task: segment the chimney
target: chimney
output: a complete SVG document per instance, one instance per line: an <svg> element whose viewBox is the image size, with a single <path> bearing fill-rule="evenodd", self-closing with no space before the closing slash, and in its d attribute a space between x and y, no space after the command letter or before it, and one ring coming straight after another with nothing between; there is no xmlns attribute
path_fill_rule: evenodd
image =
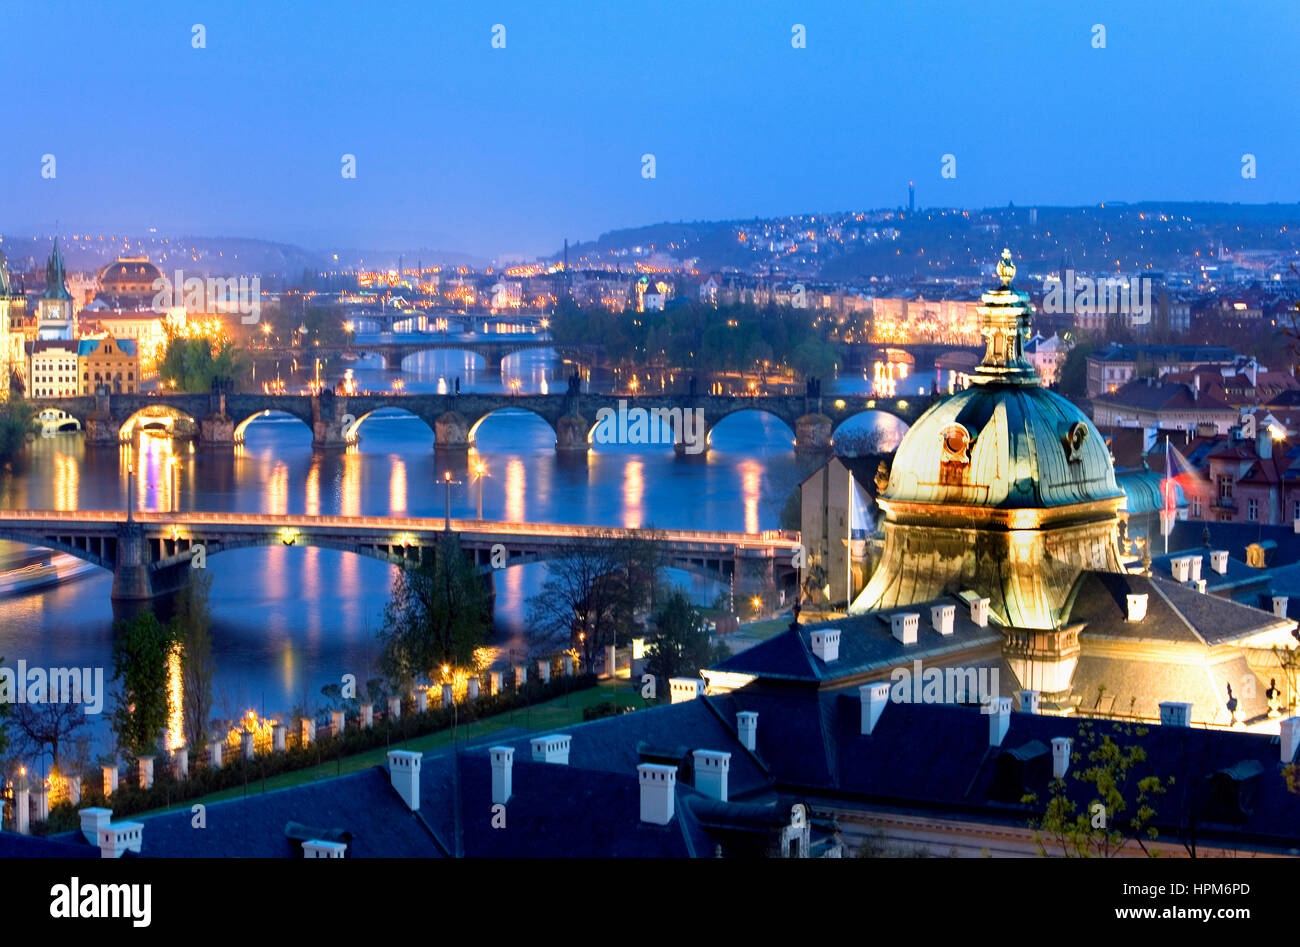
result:
<svg viewBox="0 0 1300 947"><path fill-rule="evenodd" d="M728 775L731 753L709 750L697 750L693 752L694 760L695 788L704 795L722 802L728 802Z"/></svg>
<svg viewBox="0 0 1300 947"><path fill-rule="evenodd" d="M389 723L399 721L401 714L401 698L396 696L388 697L387 706L387 719Z"/></svg>
<svg viewBox="0 0 1300 947"><path fill-rule="evenodd" d="M1223 575L1227 572L1229 554L1227 550L1212 550L1210 553L1210 560L1211 568L1215 573Z"/></svg>
<svg viewBox="0 0 1300 947"><path fill-rule="evenodd" d="M1295 761L1297 749L1300 749L1300 716L1292 716L1281 721L1280 730L1281 760L1282 764L1289 764Z"/></svg>
<svg viewBox="0 0 1300 947"><path fill-rule="evenodd" d="M972 622L979 627L987 627L990 599L986 597L974 599L970 604L970 617Z"/></svg>
<svg viewBox="0 0 1300 947"><path fill-rule="evenodd" d="M743 711L737 713L737 730L739 742L748 750L752 752L756 750L756 734L758 718L758 712Z"/></svg>
<svg viewBox="0 0 1300 947"><path fill-rule="evenodd" d="M1195 580L1195 586L1198 593L1205 594L1207 591L1207 580L1202 578Z"/></svg>
<svg viewBox="0 0 1300 947"><path fill-rule="evenodd" d="M919 613L897 613L890 616L893 637L905 645L911 645L916 644L920 617Z"/></svg>
<svg viewBox="0 0 1300 947"><path fill-rule="evenodd" d="M141 851L143 824L138 822L111 823L98 829L98 843L102 858L120 858L128 849L138 855Z"/></svg>
<svg viewBox="0 0 1300 947"><path fill-rule="evenodd" d="M889 701L890 684L887 680L859 686L859 691L861 706L861 735L870 735L873 731L881 716L884 708Z"/></svg>
<svg viewBox="0 0 1300 947"><path fill-rule="evenodd" d="M644 763L637 766L640 788L640 821L658 825L668 825L673 819L675 808L675 785L677 774L676 767L667 765Z"/></svg>
<svg viewBox="0 0 1300 947"><path fill-rule="evenodd" d="M403 750L393 750L388 752L388 760L390 780L393 787L411 811L418 811L420 804L420 776L422 753Z"/></svg>
<svg viewBox="0 0 1300 947"><path fill-rule="evenodd" d="M209 762L211 767L215 769L220 769L223 764L223 753L224 743L219 739L215 739L209 742ZM106 786L105 793L107 796L107 778L109 774L109 768L105 766L105 778Z"/></svg>
<svg viewBox="0 0 1300 947"><path fill-rule="evenodd" d="M1272 436L1270 431L1266 429L1257 434L1257 453L1260 458L1266 460L1271 458L1272 450Z"/></svg>
<svg viewBox="0 0 1300 947"><path fill-rule="evenodd" d="M1038 692L1034 690L1024 689L1019 692L1020 696L1021 712L1032 714L1037 714L1039 711L1039 696Z"/></svg>
<svg viewBox="0 0 1300 947"><path fill-rule="evenodd" d="M154 756L141 756L138 759L139 788L144 789L151 789L154 781Z"/></svg>
<svg viewBox="0 0 1300 947"><path fill-rule="evenodd" d="M1127 620L1130 622L1141 622L1145 617L1147 612L1148 600L1148 593L1127 594Z"/></svg>
<svg viewBox="0 0 1300 947"><path fill-rule="evenodd" d="M1181 727L1191 727L1191 714L1192 704L1187 702L1180 702L1166 701L1159 704L1160 716L1160 722L1162 726Z"/></svg>
<svg viewBox="0 0 1300 947"><path fill-rule="evenodd" d="M494 804L506 804L512 795L512 774L513 748L505 746L493 746L489 750L492 774L492 802Z"/></svg>
<svg viewBox="0 0 1300 947"><path fill-rule="evenodd" d="M454 688L452 684L448 682L443 682L440 687L441 701L441 709L450 709L454 701Z"/></svg>
<svg viewBox="0 0 1300 947"><path fill-rule="evenodd" d="M321 840L309 840L302 843L304 858L334 858L341 859L345 857L347 847L346 843Z"/></svg>
<svg viewBox="0 0 1300 947"><path fill-rule="evenodd" d="M566 734L555 734L547 736L531 738L532 761L537 762L564 765L568 765L572 737Z"/></svg>
<svg viewBox="0 0 1300 947"><path fill-rule="evenodd" d="M98 845L99 835L99 830L106 827L111 823L112 809L97 807L89 807L79 811L81 831L87 842L93 845Z"/></svg>
<svg viewBox="0 0 1300 947"><path fill-rule="evenodd" d="M476 676L469 676L467 683L467 700L472 701L478 700L480 696L480 679Z"/></svg>
<svg viewBox="0 0 1300 947"><path fill-rule="evenodd" d="M931 621L934 631L941 635L952 635L954 629L955 605L949 604L947 605L937 605L931 607Z"/></svg>
<svg viewBox="0 0 1300 947"><path fill-rule="evenodd" d="M1009 729L1011 706L1011 698L991 698L986 708L989 715L989 743L992 748L1001 745Z"/></svg>
<svg viewBox="0 0 1300 947"><path fill-rule="evenodd" d="M703 694L705 682L699 678L670 678L670 689L671 703L677 703L695 699Z"/></svg>
<svg viewBox="0 0 1300 947"><path fill-rule="evenodd" d="M79 806L81 801L82 783L82 776L79 774L73 774L68 777L67 785L68 787L68 800L73 807Z"/></svg>
<svg viewBox="0 0 1300 947"><path fill-rule="evenodd" d="M1187 557L1190 565L1190 570L1189 577L1190 581L1196 582L1201 580L1203 560L1203 556L1197 555Z"/></svg>
<svg viewBox="0 0 1300 947"><path fill-rule="evenodd" d="M1064 777L1068 771L1072 745L1072 739L1067 737L1056 737L1051 739L1051 745L1053 769L1053 778L1060 779Z"/></svg>
<svg viewBox="0 0 1300 947"><path fill-rule="evenodd" d="M841 635L840 629L829 629L825 630L811 631L810 636L812 650L815 656L825 663L830 663L838 660Z"/></svg>
<svg viewBox="0 0 1300 947"><path fill-rule="evenodd" d="M1272 599L1272 611L1274 616L1280 618L1287 618L1288 596L1274 596Z"/></svg>
<svg viewBox="0 0 1300 947"><path fill-rule="evenodd" d="M1189 580L1191 566L1189 557L1177 557L1170 560L1172 578L1177 582L1184 583Z"/></svg>

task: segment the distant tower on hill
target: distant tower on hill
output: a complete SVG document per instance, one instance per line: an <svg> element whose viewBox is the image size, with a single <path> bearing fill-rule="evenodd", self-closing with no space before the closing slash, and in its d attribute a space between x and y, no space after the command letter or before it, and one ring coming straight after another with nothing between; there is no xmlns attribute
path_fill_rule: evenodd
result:
<svg viewBox="0 0 1300 947"><path fill-rule="evenodd" d="M915 212L915 193L914 182L909 182L908 195L908 211L910 215Z"/></svg>

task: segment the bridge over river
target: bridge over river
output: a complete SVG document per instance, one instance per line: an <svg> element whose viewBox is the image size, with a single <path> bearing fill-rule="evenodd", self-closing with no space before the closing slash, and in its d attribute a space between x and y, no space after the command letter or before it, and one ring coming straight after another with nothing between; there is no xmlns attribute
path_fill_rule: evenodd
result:
<svg viewBox="0 0 1300 947"><path fill-rule="evenodd" d="M749 396L673 393L626 396L569 391L555 394L510 394L498 393L337 395L329 389L313 395L275 395L221 391L204 394L110 394L102 387L96 396L32 399L36 409L55 409L80 422L89 444L114 444L130 440L139 430L152 426L170 429L178 418L189 421L201 444L214 446L238 444L251 421L273 414L291 415L303 421L313 431L313 446L320 449L343 449L359 442L365 421L379 409L399 409L421 418L434 432L434 446L439 449L467 449L473 445L476 430L490 414L506 409L521 409L539 415L555 432L558 452L586 452L595 439L602 414L617 418L618 443L673 444L673 439L659 439L652 425L640 429L649 437L639 441L634 423L638 413L681 421L689 413L707 450L709 432L725 417L750 410L772 414L793 429L796 451L814 453L829 451L835 430L851 417L866 412L885 412L911 424L931 404L929 395L908 398L863 396L823 397L806 393ZM675 425L677 450L696 454L681 439L683 425Z"/></svg>
<svg viewBox="0 0 1300 947"><path fill-rule="evenodd" d="M416 564L432 554L448 531L456 535L488 583L503 568L554 559L573 547L633 539L654 543L662 552L667 566L733 584L739 596L790 583L796 574L796 552L801 548L798 532L771 531L759 533L683 530L642 530L578 525L429 518L286 515L254 513L0 510L0 538L64 552L113 572L112 598L116 602L140 602L183 588L195 568L205 567L207 558L227 550L265 546L314 546L353 553L399 565Z"/></svg>

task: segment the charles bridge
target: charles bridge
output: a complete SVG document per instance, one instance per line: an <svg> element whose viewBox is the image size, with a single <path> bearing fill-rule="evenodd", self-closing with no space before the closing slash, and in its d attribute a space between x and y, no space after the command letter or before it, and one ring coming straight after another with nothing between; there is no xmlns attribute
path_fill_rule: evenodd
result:
<svg viewBox="0 0 1300 947"><path fill-rule="evenodd" d="M435 394L388 393L343 395L327 390L308 395L239 393L217 388L206 394L110 394L102 387L95 396L31 399L35 409L58 409L81 423L88 445L116 445L150 426L171 429L179 418L193 425L188 430L204 446L232 446L241 442L247 426L255 419L277 413L297 417L312 430L315 449L344 449L358 442L366 419L380 409L400 409L421 419L434 431L434 446L440 450L463 450L473 446L476 429L493 412L520 408L540 416L555 432L557 452L586 453L603 408L615 413L643 409L652 416L679 418L687 412L699 412L707 445L707 433L727 416L749 410L764 412L784 421L795 433L795 451L814 454L829 451L835 430L850 417L869 411L888 413L910 424L930 405L930 396L823 398L815 381L803 393L752 396L673 393L626 396L580 392L572 379L567 392L552 394L469 393ZM676 450L685 452L678 423Z"/></svg>

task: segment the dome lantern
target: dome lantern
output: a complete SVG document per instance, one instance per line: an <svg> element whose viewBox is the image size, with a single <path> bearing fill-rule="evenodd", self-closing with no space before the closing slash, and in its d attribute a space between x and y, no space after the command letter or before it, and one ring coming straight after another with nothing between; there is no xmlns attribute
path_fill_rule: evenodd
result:
<svg viewBox="0 0 1300 947"><path fill-rule="evenodd" d="M1001 287L982 294L979 308L980 330L986 340L986 355L971 377L974 384L997 382L1006 384L1039 385L1039 379L1033 367L1026 359L1024 349L1029 337L1032 308L1027 294L1010 288L1016 269L1009 249L1004 249L996 267Z"/></svg>

